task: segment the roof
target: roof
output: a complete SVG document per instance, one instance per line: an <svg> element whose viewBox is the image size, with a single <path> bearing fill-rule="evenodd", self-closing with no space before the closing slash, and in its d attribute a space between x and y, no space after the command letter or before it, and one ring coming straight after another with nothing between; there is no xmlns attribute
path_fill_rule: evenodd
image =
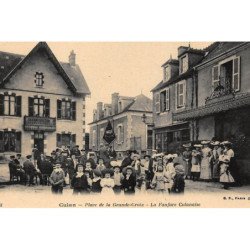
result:
<svg viewBox="0 0 250 250"><path fill-rule="evenodd" d="M180 65L179 64L179 60L170 58L170 59L165 62L161 67L163 67L167 65L168 64Z"/></svg>
<svg viewBox="0 0 250 250"><path fill-rule="evenodd" d="M120 112L116 114L105 117L96 121L94 121L88 124L90 125L100 121L107 120L111 118L126 112L133 112L131 111L138 112L144 112L148 113L153 112L153 103L151 99L146 96L142 94L139 95L135 97L130 97L134 99L131 103Z"/></svg>
<svg viewBox="0 0 250 250"><path fill-rule="evenodd" d="M194 69L192 68L188 70L180 75L175 76L171 78L167 81L166 82L162 81L155 86L157 87L155 87L150 91L153 92L154 92L158 90L166 87L172 84L187 78L191 77L194 71Z"/></svg>
<svg viewBox="0 0 250 250"><path fill-rule="evenodd" d="M206 52L202 49L197 49L190 47L185 46L181 46L178 48L182 48L184 49L182 53L178 54L178 57L180 57L185 54L187 53L191 53L204 55L205 53Z"/></svg>
<svg viewBox="0 0 250 250"><path fill-rule="evenodd" d="M205 49L208 52L204 59L202 60L201 64L202 64L215 58L223 54L228 51L237 47L244 44L246 42L216 42L212 44Z"/></svg>
<svg viewBox="0 0 250 250"><path fill-rule="evenodd" d="M49 58L52 62L65 81L69 88L73 93L78 94L91 94L85 79L78 65L71 67L69 63L59 62L49 47L46 42L39 42L26 56L22 55L15 54L7 52L0 52L0 85L5 84L20 67L23 63L24 64L31 55L40 49L44 49L49 56Z"/></svg>

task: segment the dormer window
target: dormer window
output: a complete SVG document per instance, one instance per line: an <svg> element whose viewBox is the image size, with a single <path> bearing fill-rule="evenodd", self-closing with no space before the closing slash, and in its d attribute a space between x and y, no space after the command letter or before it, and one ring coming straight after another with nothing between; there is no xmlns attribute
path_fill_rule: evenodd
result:
<svg viewBox="0 0 250 250"><path fill-rule="evenodd" d="M186 55L180 58L180 74L186 72L188 69L188 56Z"/></svg>
<svg viewBox="0 0 250 250"><path fill-rule="evenodd" d="M169 80L170 78L170 66L166 66L164 69L164 80L165 82Z"/></svg>
<svg viewBox="0 0 250 250"><path fill-rule="evenodd" d="M43 87L44 82L43 78L44 80L44 74L40 72L36 72L35 77L35 81L36 87Z"/></svg>

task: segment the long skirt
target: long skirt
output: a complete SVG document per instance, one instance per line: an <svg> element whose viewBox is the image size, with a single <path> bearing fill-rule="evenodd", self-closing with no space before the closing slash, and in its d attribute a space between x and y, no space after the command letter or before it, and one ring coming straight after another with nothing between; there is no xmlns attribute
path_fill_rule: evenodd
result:
<svg viewBox="0 0 250 250"><path fill-rule="evenodd" d="M191 174L191 166L192 166L190 161L187 161L183 160L183 163L185 171L185 176L190 176Z"/></svg>
<svg viewBox="0 0 250 250"><path fill-rule="evenodd" d="M215 163L214 161L212 173L212 178L215 179L219 179L220 177L220 170L218 162L216 161Z"/></svg>
<svg viewBox="0 0 250 250"><path fill-rule="evenodd" d="M207 180L211 180L212 178L211 167L209 161L209 159L207 158L203 158L201 162L201 170L200 179Z"/></svg>

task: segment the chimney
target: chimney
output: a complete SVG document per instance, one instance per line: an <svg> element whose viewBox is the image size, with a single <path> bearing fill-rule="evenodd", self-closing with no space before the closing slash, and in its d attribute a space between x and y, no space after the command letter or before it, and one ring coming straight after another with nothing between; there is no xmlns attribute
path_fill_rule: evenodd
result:
<svg viewBox="0 0 250 250"><path fill-rule="evenodd" d="M102 117L103 119L102 113L103 115L103 103L102 102L98 102L97 105L97 120L101 119Z"/></svg>
<svg viewBox="0 0 250 250"><path fill-rule="evenodd" d="M75 66L76 64L76 60L75 62L76 57L76 53L75 55L74 50L72 50L69 56L69 63L71 66Z"/></svg>
<svg viewBox="0 0 250 250"><path fill-rule="evenodd" d="M112 100L111 104L112 114L113 115L118 113L118 105L119 93L113 93L112 96Z"/></svg>

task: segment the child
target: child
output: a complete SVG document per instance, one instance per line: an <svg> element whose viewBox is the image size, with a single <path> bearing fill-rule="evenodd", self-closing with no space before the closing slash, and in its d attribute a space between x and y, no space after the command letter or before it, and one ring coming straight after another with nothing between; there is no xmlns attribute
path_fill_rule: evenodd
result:
<svg viewBox="0 0 250 250"><path fill-rule="evenodd" d="M122 186L124 190L124 194L128 195L133 194L135 193L136 179L135 175L133 173L133 168L131 166L127 166L125 170L125 175L122 181Z"/></svg>
<svg viewBox="0 0 250 250"><path fill-rule="evenodd" d="M73 194L77 195L78 194L88 193L90 188L87 178L87 176L83 173L84 168L82 164L78 164L76 167L76 173L73 177L71 183L71 184L73 188Z"/></svg>
<svg viewBox="0 0 250 250"><path fill-rule="evenodd" d="M185 177L185 170L184 166L178 163L176 163L174 164L175 170L175 174L176 172L174 179L174 181L172 189L174 193L184 193L185 183L184 179Z"/></svg>
<svg viewBox="0 0 250 250"><path fill-rule="evenodd" d="M91 162L88 162L87 160L84 171L87 171L88 172L91 179L93 178L93 172Z"/></svg>
<svg viewBox="0 0 250 250"><path fill-rule="evenodd" d="M170 195L171 190L173 186L173 181L176 174L173 161L174 157L174 155L170 155L170 154L166 156L167 160L168 160L166 165L164 167L165 186L165 190L167 190Z"/></svg>
<svg viewBox="0 0 250 250"><path fill-rule="evenodd" d="M139 193L144 194L146 193L149 185L146 177L146 173L141 173L140 177L137 180L137 186Z"/></svg>
<svg viewBox="0 0 250 250"><path fill-rule="evenodd" d="M61 164L57 163L49 179L51 184L52 185L51 190L53 194L62 194L63 192L63 188L65 179L65 175L61 167Z"/></svg>
<svg viewBox="0 0 250 250"><path fill-rule="evenodd" d="M88 186L89 186L89 190L88 191L90 192L92 185L92 180L91 176L93 176L93 172L91 169L91 173L89 170L85 170L84 172L87 178Z"/></svg>
<svg viewBox="0 0 250 250"><path fill-rule="evenodd" d="M113 189L115 194L120 194L122 189L122 182L123 176L121 172L120 171L120 166L118 165L114 165L114 177L113 175L114 181L114 187Z"/></svg>
<svg viewBox="0 0 250 250"><path fill-rule="evenodd" d="M200 176L201 166L200 168L201 161L201 157L200 148L203 146L201 145L197 144L193 146L195 147L194 151L193 149L192 152L191 165L192 163L191 172L191 179L194 181L198 180Z"/></svg>
<svg viewBox="0 0 250 250"><path fill-rule="evenodd" d="M99 169L94 169L93 172L92 188L92 192L95 193L101 193L102 189L101 184L100 186L101 180L101 171L97 170Z"/></svg>
<svg viewBox="0 0 250 250"><path fill-rule="evenodd" d="M151 187L160 192L164 192L165 188L165 179L163 170L163 166L162 165L158 165L158 168L154 175L151 185Z"/></svg>
<svg viewBox="0 0 250 250"><path fill-rule="evenodd" d="M235 182L234 179L230 173L229 170L230 157L227 157L229 156L223 154L219 157L220 175L220 181L223 185L224 190L225 189L229 189L229 187L230 183L234 183Z"/></svg>
<svg viewBox="0 0 250 250"><path fill-rule="evenodd" d="M114 180L110 177L113 175L113 171L110 169L106 169L103 174L104 174L104 178L102 179L100 184L102 188L102 192L101 193L106 195L110 195L114 194L113 188L114 186Z"/></svg>
<svg viewBox="0 0 250 250"><path fill-rule="evenodd" d="M95 168L98 169L101 173L106 169L106 165L105 167L104 162L102 158L99 158L97 167Z"/></svg>

